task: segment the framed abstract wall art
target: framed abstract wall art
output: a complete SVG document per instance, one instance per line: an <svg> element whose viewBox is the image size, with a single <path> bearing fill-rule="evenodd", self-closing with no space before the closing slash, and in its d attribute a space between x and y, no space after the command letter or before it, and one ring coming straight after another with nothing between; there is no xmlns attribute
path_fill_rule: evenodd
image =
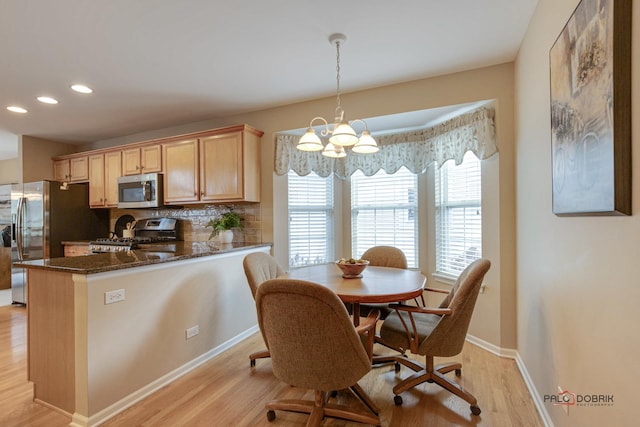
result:
<svg viewBox="0 0 640 427"><path fill-rule="evenodd" d="M553 213L557 215L631 215L631 14L632 0L581 0L549 52L550 76Z"/></svg>

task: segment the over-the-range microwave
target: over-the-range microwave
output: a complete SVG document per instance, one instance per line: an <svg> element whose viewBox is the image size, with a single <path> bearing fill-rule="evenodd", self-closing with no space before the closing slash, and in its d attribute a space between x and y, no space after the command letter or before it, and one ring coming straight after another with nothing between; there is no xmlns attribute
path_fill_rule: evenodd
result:
<svg viewBox="0 0 640 427"><path fill-rule="evenodd" d="M159 207L163 205L163 187L162 189L163 178L162 174L153 173L139 175L123 176L118 178L118 208L146 208Z"/></svg>

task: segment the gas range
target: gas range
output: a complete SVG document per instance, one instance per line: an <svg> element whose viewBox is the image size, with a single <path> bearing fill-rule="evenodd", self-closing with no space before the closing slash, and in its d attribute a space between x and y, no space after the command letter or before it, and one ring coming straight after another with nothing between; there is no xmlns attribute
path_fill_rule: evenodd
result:
<svg viewBox="0 0 640 427"><path fill-rule="evenodd" d="M163 237L156 237L154 238L137 236L133 238L99 238L89 243L89 250L94 253L113 252L118 252L127 251L139 248L141 244L168 243L177 241L175 238Z"/></svg>
<svg viewBox="0 0 640 427"><path fill-rule="evenodd" d="M177 241L176 224L176 220L171 218L151 218L137 221L135 228L135 236L131 238L120 237L110 238L99 238L90 242L89 250L94 253L117 252L124 252L139 248L142 244L171 243Z"/></svg>

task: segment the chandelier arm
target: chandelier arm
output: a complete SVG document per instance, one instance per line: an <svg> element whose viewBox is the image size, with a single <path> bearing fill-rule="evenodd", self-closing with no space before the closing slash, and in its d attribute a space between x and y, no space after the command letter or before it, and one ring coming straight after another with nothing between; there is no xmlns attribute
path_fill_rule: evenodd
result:
<svg viewBox="0 0 640 427"><path fill-rule="evenodd" d="M361 119L356 119L349 122L349 123L353 128L353 123L354 125L357 121L358 122L362 123L365 129L363 130L368 131L368 127L365 121Z"/></svg>
<svg viewBox="0 0 640 427"><path fill-rule="evenodd" d="M323 122L325 126L325 129L321 130L320 134L325 137L330 133L329 125L326 119L320 116L318 116L313 118L310 122L309 127L312 128L313 126L313 122L317 120L319 120Z"/></svg>

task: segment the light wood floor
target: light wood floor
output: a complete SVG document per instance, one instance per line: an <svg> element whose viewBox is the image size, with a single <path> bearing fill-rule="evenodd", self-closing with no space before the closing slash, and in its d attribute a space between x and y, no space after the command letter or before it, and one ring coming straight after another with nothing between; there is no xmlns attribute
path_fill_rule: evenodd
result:
<svg viewBox="0 0 640 427"><path fill-rule="evenodd" d="M250 369L248 356L251 352L263 349L262 338L257 334L206 363L103 424L107 427L162 426L305 426L306 415L278 412L276 420L269 424L263 404L269 400L285 398L313 398L313 394L281 383L272 375L270 359L258 360L255 368ZM538 427L542 425L529 394L513 360L500 358L467 342L461 355L452 359L461 361L463 365L461 383L477 397L482 414L477 417L470 414L468 404L433 384L424 384L412 391L403 393L404 404L397 408L393 403L392 386L411 373L406 367L396 376L392 366L377 367L359 382L381 410L382 426L445 426ZM32 386L26 380L26 311L23 307L0 307L0 426L63 427L71 422L67 417L32 402ZM338 420L325 420L324 426L356 426L361 424L349 423ZM360 403L344 392L340 392L337 398L343 402Z"/></svg>

